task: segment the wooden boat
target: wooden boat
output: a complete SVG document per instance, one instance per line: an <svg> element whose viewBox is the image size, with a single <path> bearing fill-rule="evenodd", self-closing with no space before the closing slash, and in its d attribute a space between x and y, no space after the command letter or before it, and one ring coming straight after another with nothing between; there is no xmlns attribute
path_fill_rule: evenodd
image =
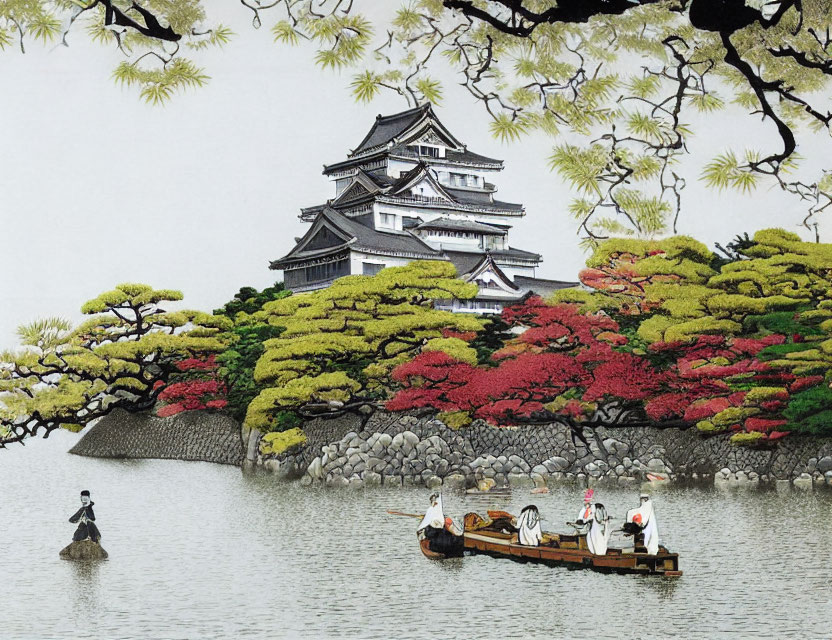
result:
<svg viewBox="0 0 832 640"><path fill-rule="evenodd" d="M476 513L470 513L465 516L465 527L463 532L465 555L483 554L498 558L505 558L521 562L531 562L577 569L585 568L603 572L677 577L683 575L678 566L678 554L671 553L661 545L658 554L648 554L643 546L637 545L630 549L608 548L606 555L593 555L586 546L586 536L575 534L562 534L544 533L540 546L528 546L519 544L516 533L512 533L511 514L504 512L488 511L489 519L484 519ZM435 559L446 557L429 550L428 540L421 540L420 545L424 556Z"/></svg>
<svg viewBox="0 0 832 640"><path fill-rule="evenodd" d="M429 545L429 540L422 538L419 542L421 551L426 558L437 560L446 559L449 557L444 554L436 552L430 550Z"/></svg>

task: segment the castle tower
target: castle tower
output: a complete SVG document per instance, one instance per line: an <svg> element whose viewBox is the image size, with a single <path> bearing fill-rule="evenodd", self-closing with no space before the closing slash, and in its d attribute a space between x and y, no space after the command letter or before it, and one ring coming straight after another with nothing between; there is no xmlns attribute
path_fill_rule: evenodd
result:
<svg viewBox="0 0 832 640"><path fill-rule="evenodd" d="M429 102L416 108L388 116L378 116L370 131L344 161L325 166L323 173L335 183L335 197L324 204L301 210L301 218L312 226L287 255L271 263L270 268L283 270L285 286L298 293L326 287L336 278L352 274L375 274L384 267L404 265L415 259L451 260L461 277L480 286L477 299L453 303L453 311L498 314L504 305L515 302L532 292L543 295L578 283L536 279L535 272L542 259L539 254L512 247L507 240L510 228L526 214L523 205L495 199L496 187L489 179L503 169L503 162L470 151L438 120Z"/></svg>

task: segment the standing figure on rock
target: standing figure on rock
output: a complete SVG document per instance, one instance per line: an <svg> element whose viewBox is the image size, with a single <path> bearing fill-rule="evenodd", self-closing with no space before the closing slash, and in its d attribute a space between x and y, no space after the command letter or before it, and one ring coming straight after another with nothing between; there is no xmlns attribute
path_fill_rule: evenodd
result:
<svg viewBox="0 0 832 640"><path fill-rule="evenodd" d="M626 518L625 531L630 530L635 533L640 532L643 536L643 544L649 554L656 555L659 550L659 535L657 522L653 507L653 503L648 494L642 493L640 496L640 507L628 511Z"/></svg>
<svg viewBox="0 0 832 640"><path fill-rule="evenodd" d="M80 493L82 507L69 519L69 523L78 523L78 526L73 536L73 541L78 542L89 538L96 543L100 543L101 534L95 523L95 516L92 508L94 504L90 498L90 493L87 489Z"/></svg>

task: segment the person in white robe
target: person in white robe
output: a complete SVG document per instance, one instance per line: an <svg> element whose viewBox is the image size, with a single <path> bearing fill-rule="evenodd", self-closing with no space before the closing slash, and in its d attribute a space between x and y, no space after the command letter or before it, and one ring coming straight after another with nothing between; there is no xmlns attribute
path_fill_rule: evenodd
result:
<svg viewBox="0 0 832 640"><path fill-rule="evenodd" d="M609 526L609 518L603 505L599 503L593 504L591 523L589 531L587 535L587 545L590 552L595 555L605 555L607 551L608 543L613 528Z"/></svg>
<svg viewBox="0 0 832 640"><path fill-rule="evenodd" d="M417 529L417 534L429 526L434 526L434 522L438 522L438 528L442 529L445 521L441 494L432 494L430 497L430 506L424 516Z"/></svg>
<svg viewBox="0 0 832 640"><path fill-rule="evenodd" d="M587 489L584 496L584 505L579 514L576 522L579 533L586 536L587 546L590 552L596 555L606 555L608 541L612 531L608 524L608 518L603 505L593 503L594 489Z"/></svg>
<svg viewBox="0 0 832 640"><path fill-rule="evenodd" d="M522 509L518 521L518 539L521 545L532 546L539 546L542 540L542 533L538 508L534 505L528 505Z"/></svg>
<svg viewBox="0 0 832 640"><path fill-rule="evenodd" d="M659 534L656 516L653 508L653 504L649 495L642 493L640 497L640 507L631 510L627 513L626 522L636 524L641 528L644 538L644 544L649 554L654 555L658 553L659 549Z"/></svg>

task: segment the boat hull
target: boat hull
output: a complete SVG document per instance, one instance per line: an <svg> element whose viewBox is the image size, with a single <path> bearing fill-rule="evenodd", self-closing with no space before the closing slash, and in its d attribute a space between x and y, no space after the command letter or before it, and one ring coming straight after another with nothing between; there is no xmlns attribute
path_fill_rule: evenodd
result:
<svg viewBox="0 0 832 640"><path fill-rule="evenodd" d="M435 552L429 549L429 541L426 539L422 539L419 541L420 549L425 557L431 559L445 559L448 557L444 554Z"/></svg>
<svg viewBox="0 0 832 640"><path fill-rule="evenodd" d="M437 552L430 549L430 541L424 537L419 540L421 550L424 556L430 559L440 559L461 558L464 554L464 548L460 545L458 550L454 552L446 553Z"/></svg>
<svg viewBox="0 0 832 640"><path fill-rule="evenodd" d="M464 532L465 554L481 554L523 562L532 562L555 566L564 566L575 569L590 569L603 572L651 575L663 575L669 577L677 577L683 574L678 567L678 554L670 553L664 548L660 546L660 552L655 555L612 548L604 555L595 555L581 545L582 538L578 536L568 536L546 535L541 546L528 546L517 543L516 537L509 534L486 531Z"/></svg>

